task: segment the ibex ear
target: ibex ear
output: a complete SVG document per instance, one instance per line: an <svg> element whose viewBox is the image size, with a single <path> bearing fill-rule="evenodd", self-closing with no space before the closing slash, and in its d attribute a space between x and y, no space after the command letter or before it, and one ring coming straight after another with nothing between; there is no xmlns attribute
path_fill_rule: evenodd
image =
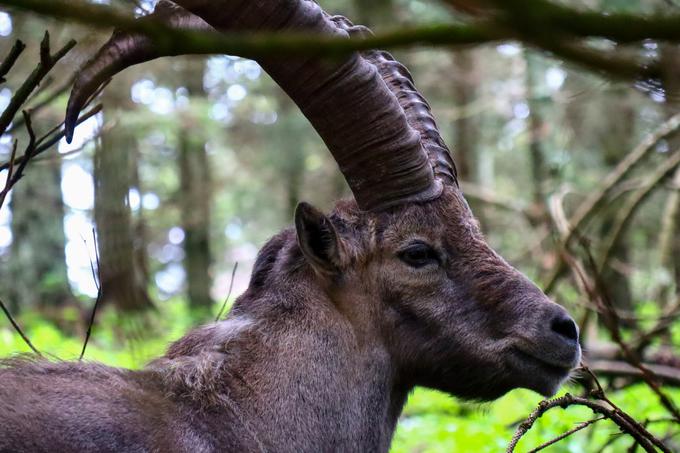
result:
<svg viewBox="0 0 680 453"><path fill-rule="evenodd" d="M295 223L299 245L306 259L316 272L322 275L332 275L338 273L341 260L341 251L342 247L338 233L329 218L308 203L303 202L298 204L295 213Z"/></svg>

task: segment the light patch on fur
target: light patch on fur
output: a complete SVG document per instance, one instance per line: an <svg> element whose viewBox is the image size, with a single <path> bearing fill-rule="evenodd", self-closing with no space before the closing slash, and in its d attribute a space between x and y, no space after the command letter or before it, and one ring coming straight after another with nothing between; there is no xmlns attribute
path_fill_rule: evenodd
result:
<svg viewBox="0 0 680 453"><path fill-rule="evenodd" d="M230 356L237 354L238 350L230 350L229 345L244 333L252 329L257 324L249 317L235 317L230 319L202 327L183 339L187 339L193 336L200 338L200 346L196 348L189 347L184 354L163 357L151 363L148 368L160 375L170 395L191 400L203 406L219 405L223 403L224 393L229 380L233 378L227 370L227 364Z"/></svg>
<svg viewBox="0 0 680 453"><path fill-rule="evenodd" d="M228 342L242 332L251 328L256 324L251 318L243 316L244 317L236 317L214 324L216 332L216 336L225 341Z"/></svg>

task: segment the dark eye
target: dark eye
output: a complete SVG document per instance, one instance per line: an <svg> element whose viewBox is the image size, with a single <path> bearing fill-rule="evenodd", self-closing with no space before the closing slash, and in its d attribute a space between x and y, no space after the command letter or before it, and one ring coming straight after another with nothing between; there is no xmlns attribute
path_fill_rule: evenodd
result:
<svg viewBox="0 0 680 453"><path fill-rule="evenodd" d="M411 244L398 253L398 257L407 264L412 267L418 268L433 264L439 264L439 257L436 251L427 244L418 242Z"/></svg>

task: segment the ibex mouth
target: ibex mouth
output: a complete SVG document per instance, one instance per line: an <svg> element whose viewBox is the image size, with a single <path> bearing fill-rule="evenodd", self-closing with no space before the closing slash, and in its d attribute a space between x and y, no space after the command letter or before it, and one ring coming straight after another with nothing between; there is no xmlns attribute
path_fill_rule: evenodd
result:
<svg viewBox="0 0 680 453"><path fill-rule="evenodd" d="M514 353L524 361L536 364L548 371L555 374L568 374L577 364L579 360L572 359L568 361L556 360L551 357L541 357L531 352L526 351L519 348L515 348Z"/></svg>
<svg viewBox="0 0 680 453"><path fill-rule="evenodd" d="M573 351L570 357L561 357L550 354L539 354L534 351L530 351L525 348L514 346L511 351L511 363L517 374L516 382L519 387L527 388L535 391L547 397L554 395L560 387L569 376L570 372L578 365L581 356L580 347L577 346Z"/></svg>

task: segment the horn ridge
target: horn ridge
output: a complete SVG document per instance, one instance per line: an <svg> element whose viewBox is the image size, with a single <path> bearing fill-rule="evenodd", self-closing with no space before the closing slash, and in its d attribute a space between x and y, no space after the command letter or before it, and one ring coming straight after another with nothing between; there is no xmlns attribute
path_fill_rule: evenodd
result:
<svg viewBox="0 0 680 453"><path fill-rule="evenodd" d="M406 67L398 61L388 52L375 50L361 52L363 56L378 68L382 78L398 100L407 117L409 125L419 132L435 176L447 184L458 184L456 168L449 149L442 138L428 102L416 87L412 76ZM352 36L365 36L374 34L368 27L361 25L355 25L344 16L331 16L330 19L340 27L346 30Z"/></svg>

